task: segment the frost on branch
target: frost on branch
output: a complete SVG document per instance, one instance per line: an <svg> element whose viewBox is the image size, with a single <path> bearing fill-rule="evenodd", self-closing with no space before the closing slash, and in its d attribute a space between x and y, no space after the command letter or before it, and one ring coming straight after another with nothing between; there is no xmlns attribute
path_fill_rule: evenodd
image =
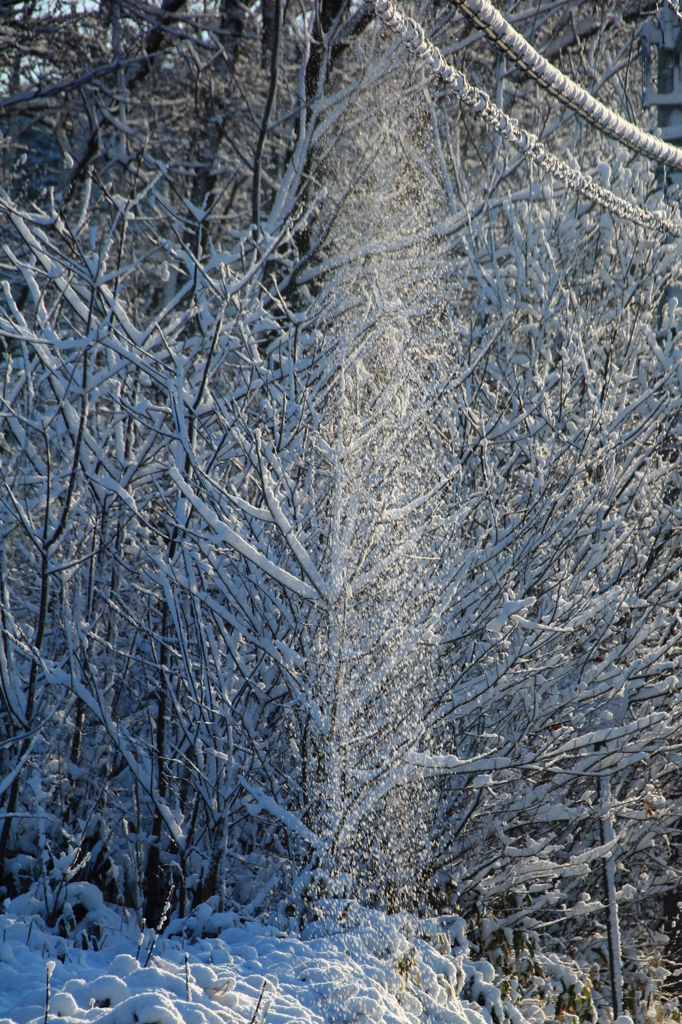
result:
<svg viewBox="0 0 682 1024"><path fill-rule="evenodd" d="M679 585L681 367L675 282L680 244L612 219L555 183L535 183L526 166L409 64L376 30L340 49L314 87L282 65L280 87L295 126L264 167L260 233L250 224L249 163L239 164L229 230L177 186L176 171L147 149L117 165L115 186L95 177L78 191L78 210L47 197L38 208L3 193L2 436L0 511L2 750L0 852L7 894L34 899L47 926L72 942L90 913L87 885L154 929L173 885L171 928L199 938L213 911L303 931L342 912L350 899L390 910L459 916L463 940L498 973L475 981L498 988L507 1019L555 967L554 1012L589 1017L608 1005L606 909L620 920L626 996L637 1000L661 973L660 900L678 886L680 684ZM631 204L662 205L650 168L609 152L609 186ZM581 173L600 173L605 155L592 144L581 156ZM553 146L571 162L567 125L552 123ZM292 21L289 58L308 29ZM93 918L86 942L99 942Z"/></svg>

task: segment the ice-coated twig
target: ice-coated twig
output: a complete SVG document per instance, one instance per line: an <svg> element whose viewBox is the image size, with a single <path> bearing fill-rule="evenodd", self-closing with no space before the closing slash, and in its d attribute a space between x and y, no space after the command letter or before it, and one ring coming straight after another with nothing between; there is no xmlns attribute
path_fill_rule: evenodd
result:
<svg viewBox="0 0 682 1024"><path fill-rule="evenodd" d="M253 1016L249 1024L255 1024L256 1019L259 1011L267 983L267 979L264 979L262 985L261 990L256 1006Z"/></svg>
<svg viewBox="0 0 682 1024"><path fill-rule="evenodd" d="M173 882L170 887L162 912L157 928L155 928L149 951L145 962L144 967L148 967L152 957L158 935L162 931L164 927L170 911L171 902L176 883Z"/></svg>
<svg viewBox="0 0 682 1024"><path fill-rule="evenodd" d="M45 1011L44 1024L48 1024L50 993L50 980L56 965L54 961L51 960L46 963L46 983L45 1006Z"/></svg>
<svg viewBox="0 0 682 1024"><path fill-rule="evenodd" d="M145 934L146 921L143 917L142 925L138 941L136 955L135 960L139 961L140 952L144 942Z"/></svg>
<svg viewBox="0 0 682 1024"><path fill-rule="evenodd" d="M614 1020L621 1017L623 1013L623 985L621 943L615 881L615 849L602 862L604 885L604 900L607 906L607 930L610 976ZM615 838L613 826L609 816L609 807L611 796L608 777L599 776L599 793L602 804L606 808L600 819L600 832L602 845L611 844L615 845Z"/></svg>

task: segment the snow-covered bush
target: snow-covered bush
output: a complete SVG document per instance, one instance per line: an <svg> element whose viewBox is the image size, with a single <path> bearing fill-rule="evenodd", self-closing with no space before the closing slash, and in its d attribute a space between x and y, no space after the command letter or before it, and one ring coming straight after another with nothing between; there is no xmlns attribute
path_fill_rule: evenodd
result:
<svg viewBox="0 0 682 1024"><path fill-rule="evenodd" d="M3 193L4 241L0 528L3 819L0 854L7 894L30 893L50 926L72 940L89 909L72 894L86 882L156 927L170 894L174 915L200 936L202 908L312 926L328 899L358 898L389 910L456 911L521 1000L545 973L538 937L580 960L584 975L553 996L559 1011L586 1017L603 996L583 995L591 971L612 962L605 909L618 901L631 994L653 976L646 963L660 948L660 896L678 884L673 838L679 819L679 587L681 355L675 289L680 244L611 217L533 175L472 117L455 108L372 27L342 60L326 36L314 91L304 73L310 28L292 18L283 46L300 73L281 68L284 110L308 99L289 136L279 121L271 163L253 205L240 178L229 232L179 187L177 173L152 153L118 154L114 185L95 176L78 194L78 206L29 208ZM635 204L663 202L651 169L624 153L605 155L586 143L580 162ZM552 124L552 144L565 147L575 125ZM521 113L536 116L532 98L520 96ZM481 183L482 151L491 175Z"/></svg>

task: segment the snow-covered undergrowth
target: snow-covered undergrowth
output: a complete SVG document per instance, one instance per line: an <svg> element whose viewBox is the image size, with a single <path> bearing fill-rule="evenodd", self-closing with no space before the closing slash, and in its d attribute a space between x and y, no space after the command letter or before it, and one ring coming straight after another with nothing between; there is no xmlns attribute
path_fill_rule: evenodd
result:
<svg viewBox="0 0 682 1024"><path fill-rule="evenodd" d="M306 928L300 937L260 923L240 924L232 914L217 913L206 903L186 921L173 921L148 957L154 934L148 931L137 955L140 936L135 924L101 902L95 887L79 885L68 893L79 921L71 937L45 926L39 899L23 896L6 905L0 949L0 1024L27 1024L45 1019L46 967L55 963L50 983L49 1019L124 1024L285 1024L295 1021L407 1024L420 1018L451 1024L488 1024L505 1019L513 1024L540 1024L556 1015L557 997L580 981L567 962L543 957L544 987L532 998L513 1001L490 963L473 960L462 919L454 915L424 921L407 914L385 915L346 902Z"/></svg>

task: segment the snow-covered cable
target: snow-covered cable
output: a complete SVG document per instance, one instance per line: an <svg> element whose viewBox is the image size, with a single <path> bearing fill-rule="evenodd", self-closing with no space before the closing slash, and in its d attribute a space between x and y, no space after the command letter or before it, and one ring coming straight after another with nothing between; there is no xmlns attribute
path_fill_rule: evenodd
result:
<svg viewBox="0 0 682 1024"><path fill-rule="evenodd" d="M474 24L486 34L505 55L559 101L574 110L601 131L633 150L678 170L682 170L682 150L642 130L611 110L566 76L534 49L528 41L510 25L488 0L451 0Z"/></svg>
<svg viewBox="0 0 682 1024"><path fill-rule="evenodd" d="M537 164L541 171L550 174L568 187L617 216L631 221L643 227L656 229L682 238L682 224L657 212L652 212L638 207L599 185L549 152L535 135L519 127L516 119L508 116L493 103L485 92L471 85L463 74L448 64L438 49L426 38L423 28L412 19L399 13L389 0L371 0L376 14L384 24L400 36L407 49L426 63L434 75L440 78L461 101L471 107L481 119Z"/></svg>

